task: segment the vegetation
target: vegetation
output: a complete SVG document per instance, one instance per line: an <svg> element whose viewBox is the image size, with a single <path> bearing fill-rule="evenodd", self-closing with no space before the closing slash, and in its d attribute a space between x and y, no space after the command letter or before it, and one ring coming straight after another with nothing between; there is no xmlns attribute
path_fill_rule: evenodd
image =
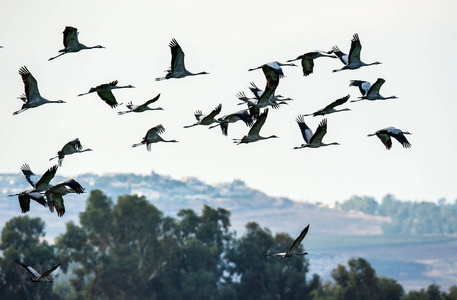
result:
<svg viewBox="0 0 457 300"><path fill-rule="evenodd" d="M324 282L317 274L310 275L308 271L309 263L305 257L299 256L278 261L277 258L264 256L269 252L286 251L295 239L284 233L273 234L268 230L253 222L246 224L246 233L239 238L230 230L230 213L226 210L204 206L200 215L189 209L182 209L175 218L166 216L143 197L132 195L120 196L115 203L99 190L93 190L88 198L85 211L80 214L79 225L72 222L66 223L66 232L58 237L55 245L49 245L44 238L44 224L39 218L17 217L10 220L1 232L0 281L0 299L218 299L356 299L457 299L457 287L452 287L447 294L434 284L420 291L412 291L405 295L403 288L395 279L378 276L367 260L361 258L349 259L348 266L338 265L332 272L333 281ZM16 257L40 271L45 270L60 261L59 280L54 283L27 284L29 274L13 263Z"/></svg>
<svg viewBox="0 0 457 300"><path fill-rule="evenodd" d="M397 200L393 195L386 195L380 205L373 197L365 197L354 196L342 203L337 203L338 207L344 210L353 210L362 212L367 214L391 217L392 221L383 225L383 233L389 235L399 235L403 236L412 235L439 234L453 234L457 233L457 200L452 204L446 204L444 199L439 200L438 204L431 202L414 202Z"/></svg>

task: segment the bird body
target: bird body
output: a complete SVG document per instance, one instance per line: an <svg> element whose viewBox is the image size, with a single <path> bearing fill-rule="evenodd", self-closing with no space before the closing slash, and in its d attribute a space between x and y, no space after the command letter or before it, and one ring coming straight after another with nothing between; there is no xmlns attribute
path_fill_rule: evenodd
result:
<svg viewBox="0 0 457 300"><path fill-rule="evenodd" d="M194 113L195 118L197 119L197 122L191 125L184 126L184 128L188 128L199 125L210 125L216 122L215 116L221 112L222 105L220 103L216 108L207 115L203 115L201 110L199 110Z"/></svg>
<svg viewBox="0 0 457 300"><path fill-rule="evenodd" d="M353 100L350 102L355 102L363 100L380 100L395 99L399 97L393 96L385 97L379 94L379 91L381 87L385 82L386 81L382 78L378 78L376 82L372 85L368 81L356 80L351 80L350 82L350 86L357 86L362 94L362 98L360 96L358 100Z"/></svg>
<svg viewBox="0 0 457 300"><path fill-rule="evenodd" d="M84 44L79 43L78 38L78 34L77 28L72 27L70 26L66 26L64 31L63 32L63 39L64 49L59 50L60 54L54 57L52 57L48 60L52 60L65 54L75 52L79 52L80 50L98 48L105 48L104 46L98 45L89 47L84 45Z"/></svg>
<svg viewBox="0 0 457 300"><path fill-rule="evenodd" d="M217 119L216 122L219 123L208 128L213 128L219 126L220 126L222 131L223 135L227 136L228 132L228 126L230 123L234 123L241 120L242 121L248 126L252 126L253 124L253 119L251 115L250 114L248 109L246 109L228 115L224 115L223 117Z"/></svg>
<svg viewBox="0 0 457 300"><path fill-rule="evenodd" d="M351 46L350 50L349 55L344 53L336 46L333 47L330 53L336 54L345 66L341 69L333 70L333 72L336 72L344 70L350 70L359 69L360 67L372 65L381 64L381 63L377 61L370 63L365 63L360 60L360 54L362 47L357 33L355 33L351 42Z"/></svg>
<svg viewBox="0 0 457 300"><path fill-rule="evenodd" d="M306 144L301 144L303 145L294 148L294 149L307 148L305 147L314 148L318 148L324 146L335 145L339 145L339 143L335 142L327 144L323 143L322 140L325 135L327 131L327 120L323 119L316 130L317 131L313 134L310 128L306 124L304 120L304 115L299 115L296 119L302 134L304 140L305 140Z"/></svg>
<svg viewBox="0 0 457 300"><path fill-rule="evenodd" d="M124 114L133 112L138 113L143 112L149 110L164 110L160 107L154 108L150 108L148 105L153 103L157 101L159 99L160 95L159 93L155 98L151 99L140 105L134 105L132 104L134 103L130 102L125 106L129 109L128 111L124 111L118 112L118 115L122 115Z"/></svg>
<svg viewBox="0 0 457 300"><path fill-rule="evenodd" d="M392 141L391 137L395 138L404 148L409 148L412 146L411 145L404 135L408 135L412 134L406 131L403 131L394 127L388 127L383 129L379 130L372 134L368 134L368 136L372 136L376 135L382 142L386 147L386 149L390 150L392 146Z"/></svg>
<svg viewBox="0 0 457 300"><path fill-rule="evenodd" d="M17 259L15 259L15 262L20 265L30 273L33 277L32 277L30 282L32 283L41 282L53 282L53 280L51 280L47 277L58 267L59 267L60 263L52 267L52 268L41 274L39 273L30 266L28 266Z"/></svg>
<svg viewBox="0 0 457 300"><path fill-rule="evenodd" d="M206 72L193 73L189 72L185 67L184 59L185 55L177 41L173 38L169 45L171 51L172 57L171 62L171 66L167 73L165 77L156 78L155 81L160 81L165 79L176 78L182 78L188 76L192 76L204 74L210 74Z"/></svg>
<svg viewBox="0 0 457 300"><path fill-rule="evenodd" d="M148 131L145 136L141 142L142 143L133 144L132 147L137 147L146 144L147 150L151 152L151 145L152 143L163 142L179 142L175 140L165 140L158 134L165 132L165 128L160 124L156 126L148 130Z"/></svg>
<svg viewBox="0 0 457 300"><path fill-rule="evenodd" d="M350 109L346 108L339 110L335 109L335 107L343 104L347 102L350 97L350 95L348 95L344 97L336 100L325 107L313 113L305 115L303 116L308 116L312 115L313 116L324 115L337 112L346 111L350 111Z"/></svg>
<svg viewBox="0 0 457 300"><path fill-rule="evenodd" d="M259 135L261 129L264 124L268 114L268 109L265 109L258 117L256 121L253 125L251 129L249 131L247 135L246 135L241 139L233 139L233 141L239 145L240 144L245 143L258 142L256 141L272 138L279 138L275 135L273 135L266 137L260 136L260 133Z"/></svg>
<svg viewBox="0 0 457 300"><path fill-rule="evenodd" d="M333 55L331 55L332 51L328 52L320 51L312 51L314 52L309 52L299 56L295 59L289 60L286 62L291 62L297 60L301 60L302 69L303 73L303 76L307 76L313 73L314 63L314 59L321 57L326 57L337 58L337 56Z"/></svg>
<svg viewBox="0 0 457 300"><path fill-rule="evenodd" d="M270 89L274 89L278 86L279 82L279 79L284 77L284 75L283 71L281 67L284 66L296 66L295 64L291 63L282 63L275 61L262 65L258 67L249 69L248 71L254 71L252 70L262 69L267 81L267 85Z"/></svg>
<svg viewBox="0 0 457 300"><path fill-rule="evenodd" d="M72 179L67 179L51 187L44 192L48 201L49 211L53 212L55 207L58 216L61 217L64 215L65 211L63 196L69 193L75 193L80 194L84 193L84 189L76 180Z"/></svg>
<svg viewBox="0 0 457 300"><path fill-rule="evenodd" d="M30 108L34 108L48 103L65 103L65 101L60 100L52 101L42 97L39 92L38 85L36 80L25 66L22 66L19 70L19 74L21 75L24 85L25 89L25 93L19 97L24 103L20 110L13 112L13 115L16 115Z"/></svg>
<svg viewBox="0 0 457 300"><path fill-rule="evenodd" d="M61 166L64 158L66 155L70 155L76 153L80 153L88 151L93 151L91 148L83 149L81 144L79 138L77 138L73 140L64 145L62 149L58 152L56 157L53 157L49 159L51 160L57 158L58 158L58 162L59 166Z"/></svg>
<svg viewBox="0 0 457 300"><path fill-rule="evenodd" d="M95 87L90 88L89 92L77 95L82 96L90 93L97 92L98 96L104 101L112 108L113 108L117 107L118 103L112 92L113 89L129 88L133 88L135 87L131 85L123 86L118 86L118 81L116 80L109 83L99 85Z"/></svg>
<svg viewBox="0 0 457 300"><path fill-rule="evenodd" d="M300 244L306 235L309 229L309 225L305 227L297 238L293 243L289 250L286 252L277 253L267 254L267 256L282 256L277 260L281 260L285 258L293 257L297 255L304 255L308 254L307 252L303 252L303 253L298 252L298 248Z"/></svg>

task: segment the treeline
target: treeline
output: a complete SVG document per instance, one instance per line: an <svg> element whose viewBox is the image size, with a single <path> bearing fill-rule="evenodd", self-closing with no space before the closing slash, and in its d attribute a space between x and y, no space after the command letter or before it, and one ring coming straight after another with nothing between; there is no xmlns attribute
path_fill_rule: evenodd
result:
<svg viewBox="0 0 457 300"><path fill-rule="evenodd" d="M397 200L394 196L389 194L384 197L380 204L372 197L365 197L354 196L347 200L341 203L337 203L337 207L347 211L352 210L359 211L367 214L391 217L392 222L383 224L382 230L384 234L393 235L413 235L436 234L453 234L457 233L457 200L452 204L446 204L443 198L437 204L432 202L419 202L403 201Z"/></svg>
<svg viewBox="0 0 457 300"><path fill-rule="evenodd" d="M87 199L86 210L80 214L79 225L72 222L66 223L66 232L57 238L54 246L45 241L44 223L40 218L16 217L7 222L1 233L0 280L0 299L7 299L306 299L372 299L376 300L415 299L457 299L457 287L453 287L447 292L441 291L437 285L431 285L425 290L410 292L405 295L403 288L395 279L379 276L366 260L361 258L348 260L348 266L338 265L331 274L333 281L324 281L316 274L308 274L309 261L303 255L279 261L275 258L264 256L268 252L288 250L294 239L284 233L275 234L253 222L246 224L246 233L240 237L230 230L230 213L226 210L204 206L200 215L189 209L182 209L175 218L166 216L143 197L132 195L120 196L115 204L99 190L94 190ZM16 257L32 266L38 271L46 270L61 261L59 280L53 284L43 283L27 284L30 274L13 262Z"/></svg>

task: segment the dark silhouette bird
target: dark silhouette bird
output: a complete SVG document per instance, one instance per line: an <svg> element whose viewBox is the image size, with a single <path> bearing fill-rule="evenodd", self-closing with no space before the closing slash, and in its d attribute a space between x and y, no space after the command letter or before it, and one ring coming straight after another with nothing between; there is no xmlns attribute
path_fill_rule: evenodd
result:
<svg viewBox="0 0 457 300"><path fill-rule="evenodd" d="M112 108L113 108L117 107L118 103L112 92L113 89L130 88L135 88L135 87L131 85L123 86L117 86L118 82L117 80L111 82L106 84L102 84L95 87L90 88L89 92L77 95L80 96L86 95L90 93L97 92L98 96L104 101Z"/></svg>
<svg viewBox="0 0 457 300"><path fill-rule="evenodd" d="M379 130L372 134L368 134L368 136L372 136L376 135L382 142L385 145L386 149L390 150L392 146L392 141L391 137L395 138L404 148L409 148L412 146L411 145L404 135L410 135L412 134L406 131L403 131L394 127L388 127L383 129Z"/></svg>
<svg viewBox="0 0 457 300"><path fill-rule="evenodd" d="M379 91L381 87L385 82L385 80L381 78L378 78L376 82L372 85L368 81L356 80L351 80L350 82L350 86L357 86L362 94L362 98L360 96L358 100L353 100L350 102L355 102L363 100L379 100L396 99L399 97L393 96L385 97L379 94Z"/></svg>
<svg viewBox="0 0 457 300"><path fill-rule="evenodd" d="M345 66L341 69L333 70L333 72L336 72L344 70L352 70L357 69L364 66L376 65L381 63L377 61L370 63L365 63L360 60L360 54L362 47L357 33L355 33L351 42L351 46L350 50L349 55L344 53L335 45L330 53L336 54L341 61Z"/></svg>
<svg viewBox="0 0 457 300"><path fill-rule="evenodd" d="M19 203L21 210L22 213L26 213L31 210L30 209L30 199L34 200L38 203L45 207L47 207L47 201L44 195L38 192L34 191L34 189L28 189L18 194L8 195L9 196L18 196Z"/></svg>
<svg viewBox="0 0 457 300"><path fill-rule="evenodd" d="M273 135L266 137L260 136L260 131L266 120L268 113L268 108L267 108L260 114L250 130L249 131L247 135L246 135L241 139L233 139L234 143L240 144L245 143L250 143L272 138L279 138L275 135Z"/></svg>
<svg viewBox="0 0 457 300"><path fill-rule="evenodd" d="M248 71L254 71L252 70L262 69L267 81L267 85L270 89L274 89L278 86L279 82L279 79L284 77L284 75L283 71L281 67L284 66L298 66L292 63L282 63L275 61L269 63L262 65L258 67L249 69Z"/></svg>
<svg viewBox="0 0 457 300"><path fill-rule="evenodd" d="M77 28L72 27L70 26L66 26L64 31L63 32L63 39L64 49L59 50L60 54L56 56L49 59L49 61L68 53L77 52L81 51L79 50L98 48L105 48L104 46L98 45L89 47L84 45L84 44L79 43L78 38L78 33L79 35Z"/></svg>
<svg viewBox="0 0 457 300"><path fill-rule="evenodd" d="M312 51L314 52L309 52L299 56L295 59L289 60L286 62L291 62L297 60L301 60L302 69L303 71L303 76L307 76L313 73L314 63L314 59L321 57L326 57L337 58L337 56L333 55L331 55L332 51L328 52L320 51Z"/></svg>
<svg viewBox="0 0 457 300"><path fill-rule="evenodd" d="M224 116L215 120L217 124L210 127L208 128L213 128L219 126L220 126L222 131L223 135L227 136L228 132L228 126L230 123L234 123L241 120L242 121L248 126L252 126L254 121L253 120L252 116L250 114L248 109L246 109L228 115L224 115Z"/></svg>
<svg viewBox="0 0 457 300"><path fill-rule="evenodd" d="M125 106L130 110L126 111L122 111L118 112L118 115L122 115L124 114L133 112L138 113L143 112L149 110L162 110L164 109L160 107L154 108L152 108L147 105L149 105L156 102L159 99L160 95L159 93L155 98L151 99L140 105L134 105L132 104L134 103L130 102Z"/></svg>
<svg viewBox="0 0 457 300"><path fill-rule="evenodd" d="M297 238L293 243L289 250L286 252L277 253L267 254L267 256L282 256L277 260L281 260L285 258L293 257L297 255L304 255L308 254L308 252L298 253L298 248L300 244L306 235L309 229L309 225L305 227Z"/></svg>
<svg viewBox="0 0 457 300"><path fill-rule="evenodd" d="M61 100L52 101L42 97L39 92L38 85L36 80L25 66L22 66L19 70L19 74L21 75L24 85L25 89L25 93L19 97L24 103L20 110L14 112L13 115L16 115L30 108L34 108L48 103L65 103L65 101Z"/></svg>
<svg viewBox="0 0 457 300"><path fill-rule="evenodd" d="M339 143L335 142L327 144L323 143L322 140L325 135L327 131L327 120L323 119L316 130L317 131L313 134L310 128L306 124L304 120L304 115L299 115L296 119L302 134L304 140L305 140L306 144L301 144L303 145L294 148L294 149L307 148L305 147L314 148L318 148L324 146L335 145L339 145Z"/></svg>
<svg viewBox="0 0 457 300"><path fill-rule="evenodd" d="M308 116L312 115L313 116L324 115L337 112L346 111L350 111L350 109L349 108L345 108L340 110L335 109L335 107L343 104L347 102L350 97L350 95L348 95L344 97L336 100L325 107L313 113L304 115L304 116Z"/></svg>
<svg viewBox="0 0 457 300"><path fill-rule="evenodd" d="M137 147L146 144L147 150L151 152L151 145L152 143L163 142L179 142L175 140L165 140L158 134L165 132L165 128L160 124L156 126L148 130L148 131L145 136L141 142L142 143L133 144L132 147Z"/></svg>
<svg viewBox="0 0 457 300"><path fill-rule="evenodd" d="M221 112L222 105L220 103L216 108L207 115L203 115L201 110L195 111L194 115L197 120L197 122L191 125L184 126L184 128L189 128L198 125L210 125L216 122L215 117L215 116Z"/></svg>
<svg viewBox="0 0 457 300"><path fill-rule="evenodd" d="M171 62L171 66L167 73L165 77L156 78L155 81L160 81L165 79L176 78L182 78L188 76L192 76L204 74L210 74L206 72L193 73L189 72L185 67L184 60L185 55L177 41L173 38L169 44L171 51L172 57Z"/></svg>
<svg viewBox="0 0 457 300"><path fill-rule="evenodd" d="M20 265L25 269L33 276L31 279L30 283L43 282L53 282L53 280L51 280L47 277L56 269L60 266L60 263L52 267L52 268L41 274L39 273L30 266L27 265L23 263L17 259L15 259L15 262Z"/></svg>
<svg viewBox="0 0 457 300"><path fill-rule="evenodd" d="M50 158L50 160L52 160L56 158L58 158L58 162L59 166L61 166L64 158L66 155L70 155L76 153L80 153L88 151L93 151L93 150L89 148L85 149L84 150L80 142L79 138L77 138L73 140L64 145L62 149L58 151L57 156Z"/></svg>
<svg viewBox="0 0 457 300"><path fill-rule="evenodd" d="M50 211L53 212L55 207L58 217L62 217L65 213L65 209L63 196L69 193L73 193L80 194L84 193L84 189L76 180L72 179L67 179L47 189L45 193Z"/></svg>

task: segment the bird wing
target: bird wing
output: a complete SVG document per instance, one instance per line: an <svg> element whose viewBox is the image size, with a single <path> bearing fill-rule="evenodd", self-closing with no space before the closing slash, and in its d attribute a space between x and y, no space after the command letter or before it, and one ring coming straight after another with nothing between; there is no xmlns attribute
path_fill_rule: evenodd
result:
<svg viewBox="0 0 457 300"><path fill-rule="evenodd" d="M268 256L282 256L286 255L286 252L282 252L280 253L272 253L266 255Z"/></svg>
<svg viewBox="0 0 457 300"><path fill-rule="evenodd" d="M67 26L63 32L63 41L64 47L65 49L70 48L72 48L79 44L78 39L78 35L77 28L71 27L72 26Z"/></svg>
<svg viewBox="0 0 457 300"><path fill-rule="evenodd" d="M266 108L258 117L256 121L249 131L248 135L259 135L259 133L261 129L264 124L268 114L268 108Z"/></svg>
<svg viewBox="0 0 457 300"><path fill-rule="evenodd" d="M377 132L376 133L377 137L379 138L388 150L390 150L392 146L392 142L391 138L387 132L385 131L387 130L381 130Z"/></svg>
<svg viewBox="0 0 457 300"><path fill-rule="evenodd" d="M52 180L56 173L58 166L56 165L54 165L45 172L41 177L36 184L36 189L42 191L48 188L49 186L49 182Z"/></svg>
<svg viewBox="0 0 457 300"><path fill-rule="evenodd" d="M56 268L60 266L60 261L59 264L58 264L54 266L50 269L43 273L40 277L41 278L45 278L51 274Z"/></svg>
<svg viewBox="0 0 457 300"><path fill-rule="evenodd" d="M177 41L173 38L171 42L170 41L169 46L171 49L172 58L171 61L171 71L174 72L180 72L185 70L185 68L184 59L185 55Z"/></svg>
<svg viewBox="0 0 457 300"><path fill-rule="evenodd" d="M31 192L29 193L28 194L29 198L34 200L40 204L46 207L47 206L47 202L46 197L42 194L38 192Z"/></svg>
<svg viewBox="0 0 457 300"><path fill-rule="evenodd" d="M314 61L313 59L309 59L304 57L301 59L301 63L304 77L305 76L307 76L313 73Z"/></svg>
<svg viewBox="0 0 457 300"><path fill-rule="evenodd" d="M332 47L332 51L340 60L344 65L347 65L348 63L348 55L344 53L343 53L336 45Z"/></svg>
<svg viewBox="0 0 457 300"><path fill-rule="evenodd" d="M308 226L305 227L297 238L293 243L291 247L288 252L290 252L294 249L296 250L302 241L303 239L306 235L309 229L309 223Z"/></svg>
<svg viewBox="0 0 457 300"><path fill-rule="evenodd" d="M142 106L146 106L157 101L159 98L161 94L159 93L157 96L152 99L151 99L147 101L143 104L142 105Z"/></svg>
<svg viewBox="0 0 457 300"><path fill-rule="evenodd" d="M162 124L160 124L156 126L148 130L148 131L145 137L145 140L149 140L158 138L161 133L165 132L165 129Z"/></svg>
<svg viewBox="0 0 457 300"><path fill-rule="evenodd" d="M82 150L82 146L80 142L79 138L77 138L73 140L68 143L66 144L68 145L72 145L70 146L77 150Z"/></svg>
<svg viewBox="0 0 457 300"><path fill-rule="evenodd" d="M315 143L320 144L327 131L327 119L323 119L316 130L313 136L311 137L309 145Z"/></svg>
<svg viewBox="0 0 457 300"><path fill-rule="evenodd" d="M76 180L72 179L68 179L59 183L58 185L64 185L71 189L73 191L78 194L80 194L84 193L85 188L81 186Z"/></svg>
<svg viewBox="0 0 457 300"><path fill-rule="evenodd" d="M396 139L404 148L408 148L412 146L411 145L404 135L402 131L399 129L393 127L389 127L387 130L388 134Z"/></svg>
<svg viewBox="0 0 457 300"><path fill-rule="evenodd" d="M24 84L25 90L25 92L28 102L38 97L41 97L38 88L37 82L36 80L25 66L23 66L19 69L19 73L21 76Z"/></svg>
<svg viewBox="0 0 457 300"><path fill-rule="evenodd" d="M369 91L371 86L370 82L361 80L351 80L350 82L350 86L357 86L359 89L363 97L367 95Z"/></svg>
<svg viewBox="0 0 457 300"><path fill-rule="evenodd" d="M367 93L367 95L373 94L375 95L379 95L379 91L381 87L385 82L385 80L381 78L378 78L376 82L370 87Z"/></svg>
<svg viewBox="0 0 457 300"><path fill-rule="evenodd" d="M298 124L302 134L304 140L308 145L313 135L312 131L306 124L304 120L304 116L303 115L299 115L298 117L297 115L296 121Z"/></svg>
<svg viewBox="0 0 457 300"><path fill-rule="evenodd" d="M275 92L276 86L272 88L270 88L268 82L265 88L265 89L265 90L261 96L258 101L257 106L263 107L269 105L270 105L273 103L269 100L271 99ZM273 104L275 104L274 102Z"/></svg>
<svg viewBox="0 0 457 300"><path fill-rule="evenodd" d="M276 88L278 86L280 77L281 78L285 76L284 75L282 69L279 65L274 65L266 64L262 66L262 70L266 78L267 82L267 86L272 89Z"/></svg>
<svg viewBox="0 0 457 300"><path fill-rule="evenodd" d="M18 198L21 210L22 213L26 213L26 212L30 211L30 199L29 195L25 193L22 193L18 195Z"/></svg>
<svg viewBox="0 0 457 300"><path fill-rule="evenodd" d="M207 118L211 118L211 119L215 117L215 116L221 112L221 109L222 105L220 104L214 109L212 110L214 111L210 111L212 112L205 117Z"/></svg>
<svg viewBox="0 0 457 300"><path fill-rule="evenodd" d="M15 259L15 262L20 265L25 269L32 275L36 278L41 276L40 275L36 270L35 270L31 267L26 265L17 259Z"/></svg>
<svg viewBox="0 0 457 300"><path fill-rule="evenodd" d="M31 171L30 166L26 163L21 166L21 170L27 181L35 188L38 180L38 176Z"/></svg>
<svg viewBox="0 0 457 300"><path fill-rule="evenodd" d="M197 121L200 121L202 118L203 114L201 110L198 110L194 112L194 115Z"/></svg>
<svg viewBox="0 0 457 300"><path fill-rule="evenodd" d="M257 99L260 99L261 95L262 97L263 91L256 86L254 82L251 82L251 87L249 87L249 88L254 95Z"/></svg>
<svg viewBox="0 0 457 300"><path fill-rule="evenodd" d="M349 100L350 96L351 95L347 95L347 96L340 98L331 103L321 110L324 110L322 111L330 110L337 106L341 105L345 103Z"/></svg>
<svg viewBox="0 0 457 300"><path fill-rule="evenodd" d="M232 114L242 120L247 126L252 126L253 124L253 119L251 115L250 114L248 109L246 109Z"/></svg>
<svg viewBox="0 0 457 300"><path fill-rule="evenodd" d="M62 195L52 193L53 205L57 213L58 217L62 217L63 216L65 212L64 201Z"/></svg>
<svg viewBox="0 0 457 300"><path fill-rule="evenodd" d="M359 63L360 61L360 54L362 47L360 42L359 37L357 33L356 33L353 35L353 39L351 41L351 46L349 54L349 63Z"/></svg>
<svg viewBox="0 0 457 300"><path fill-rule="evenodd" d="M103 100L112 108L113 108L117 107L118 103L115 97L111 91L112 90L108 90L106 91L97 91L98 96Z"/></svg>

